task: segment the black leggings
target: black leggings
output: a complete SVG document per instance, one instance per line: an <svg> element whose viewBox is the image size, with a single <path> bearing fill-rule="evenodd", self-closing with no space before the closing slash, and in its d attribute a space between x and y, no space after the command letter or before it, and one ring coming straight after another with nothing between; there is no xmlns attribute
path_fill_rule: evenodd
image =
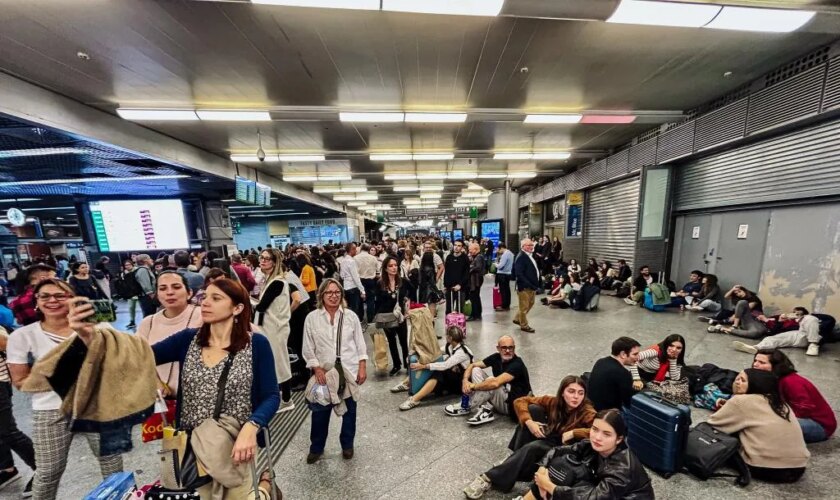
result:
<svg viewBox="0 0 840 500"><path fill-rule="evenodd" d="M805 471L805 467L799 468L767 468L748 465L752 478L771 483L792 483L796 482L801 478Z"/></svg>
<svg viewBox="0 0 840 500"><path fill-rule="evenodd" d="M407 326L405 321L397 327L384 329L389 345L389 349L394 369L399 370L404 366L407 367L408 346L407 331ZM399 345L402 351L402 356L400 356L400 352L397 345L399 339Z"/></svg>

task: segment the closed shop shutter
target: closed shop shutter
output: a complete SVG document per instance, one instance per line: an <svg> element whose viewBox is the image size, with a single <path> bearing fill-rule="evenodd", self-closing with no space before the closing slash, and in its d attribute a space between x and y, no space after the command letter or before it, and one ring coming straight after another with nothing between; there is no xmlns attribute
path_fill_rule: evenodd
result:
<svg viewBox="0 0 840 500"><path fill-rule="evenodd" d="M619 259L625 259L632 269L636 243L639 200L640 179L637 177L629 180L593 189L588 192L585 212L584 235L584 254L586 259L608 260L614 263Z"/></svg>
<svg viewBox="0 0 840 500"><path fill-rule="evenodd" d="M676 200L676 210L684 211L749 204L808 199L820 196L840 195L840 141L836 140L840 132L840 120L788 134L705 158L677 167Z"/></svg>

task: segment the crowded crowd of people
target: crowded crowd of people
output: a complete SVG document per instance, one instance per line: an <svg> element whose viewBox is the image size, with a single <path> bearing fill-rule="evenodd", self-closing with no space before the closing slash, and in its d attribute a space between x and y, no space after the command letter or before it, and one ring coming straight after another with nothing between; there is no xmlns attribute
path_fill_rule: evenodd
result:
<svg viewBox="0 0 840 500"><path fill-rule="evenodd" d="M710 334L734 335L754 342L733 341L733 348L754 355L750 367L738 371L713 406L709 423L728 434L739 433L741 456L756 479L794 483L804 474L810 455L805 444L830 439L836 428L835 414L815 385L799 374L781 348L806 348L806 355L819 356L821 342L834 328L833 318L798 307L789 312L767 316L758 294L738 284L724 293L715 275L693 270L681 289L643 264L634 275L625 262L564 260L561 242L544 237L522 240L518 249L474 238L454 241L414 236L376 242L255 248L224 257L213 251L131 255L117 266L103 255L91 269L89 262L50 257L7 268L0 307L0 477L0 488L18 477L11 451L35 472L24 492L39 499L56 499L74 433L65 423L62 403L71 389L50 376L52 391L34 391L45 365L70 370L107 344L125 342L156 368L151 392L176 404L178 428L200 433L209 419L227 426L227 458L213 457L220 475L197 489L203 499L222 491L234 498L262 498L272 487L272 475L265 470L256 486L247 478L232 486L220 477L255 458L259 432L276 415L293 410L292 392L304 389L311 417L309 464L318 462L325 451L332 412L342 419L339 440L344 460L354 458L357 408L363 385L379 364L368 358L369 333L388 339L382 354L389 377L412 371L429 375L416 387L405 377L390 392L410 394L397 408L406 412L436 397L459 398L440 407L447 416L464 418L469 426L482 426L504 414L518 424L509 445L512 455L475 478L463 491L475 500L491 489L510 493L518 481L530 482L523 498L654 498L650 477L627 443L628 423L624 418L635 393L652 390L690 403L698 391L689 392L689 379L698 378L697 367L686 366L686 337L675 333L648 347L629 337L618 337L588 373L564 376L555 394L534 395L527 364L515 351L518 335L537 333L528 317L540 294L545 307L583 311L597 311L601 293L623 297L627 304L657 311L669 308L698 314ZM486 317L481 291L488 274L494 278L494 312L515 310L512 321L518 329L497 339L495 353L475 353L466 342L466 323ZM85 437L104 477L123 469L122 450L109 434L85 432ZM118 335L105 323L90 321L98 302L126 301L130 336ZM18 430L11 404L11 386L32 393L33 437ZM572 455L591 472L586 479L568 484L557 458ZM419 329L434 331L435 322L444 322L444 346L416 339ZM113 354L102 354L115 366L134 364ZM123 380L127 392L138 390L138 380Z"/></svg>

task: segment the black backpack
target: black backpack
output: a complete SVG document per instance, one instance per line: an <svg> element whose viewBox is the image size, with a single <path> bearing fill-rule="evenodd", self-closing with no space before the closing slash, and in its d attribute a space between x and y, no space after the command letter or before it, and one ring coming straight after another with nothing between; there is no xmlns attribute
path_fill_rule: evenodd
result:
<svg viewBox="0 0 840 500"><path fill-rule="evenodd" d="M739 453L740 446L739 437L725 434L704 421L689 431L686 444L683 461L684 468L693 475L704 481L711 478L724 477L736 477L735 484L743 487L749 485L751 478L750 471ZM727 465L732 466L738 471L737 475L717 473L717 471Z"/></svg>
<svg viewBox="0 0 840 500"><path fill-rule="evenodd" d="M136 269L131 272L126 273L122 273L115 279L114 284L115 289L118 295L123 298L126 299L143 295L143 290L136 278L135 274L137 271Z"/></svg>

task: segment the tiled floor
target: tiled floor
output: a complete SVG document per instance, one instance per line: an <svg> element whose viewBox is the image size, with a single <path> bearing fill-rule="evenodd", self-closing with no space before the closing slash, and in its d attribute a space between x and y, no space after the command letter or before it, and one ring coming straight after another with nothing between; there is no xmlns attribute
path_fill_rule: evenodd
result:
<svg viewBox="0 0 840 500"><path fill-rule="evenodd" d="M277 472L286 499L376 499L380 498L463 499L462 489L476 476L506 456L506 446L513 431L513 424L503 417L481 428L469 428L463 420L445 416L441 407L454 399L434 400L406 413L396 409L405 396L388 393L398 378L373 378L365 385L359 409L355 459L343 461L338 443L339 420L334 417L325 458L313 466L304 463L308 444L309 424L305 422L277 464ZM535 334L523 334L511 324L512 312L496 313L486 306L483 321L469 323L468 343L477 356L490 354L499 335L509 333L516 338L518 352L528 366L536 394L554 393L562 376L579 373L589 370L595 360L608 354L610 344L617 336L628 335L649 346L673 332L687 337L686 361L694 365L709 362L737 370L749 365L751 356L730 350L730 337L705 333L705 327L693 314L676 311L653 313L626 305L613 297L603 297L600 311L588 313L549 309L538 304L530 316ZM658 499L713 499L836 498L840 487L840 439L834 437L830 442L809 446L813 457L804 478L795 485L777 486L756 482L741 490L725 478L703 482L682 473L667 480L652 474ZM840 343L828 347L819 358L808 358L800 348L788 353L801 373L816 383L834 408L840 408ZM61 499L79 499L99 481L97 466L82 439L75 440L70 462L62 482ZM126 468L137 470L140 481L151 480L155 475L157 445L144 445L137 439L135 451L125 456ZM26 396L15 395L16 414L22 428L28 432L31 426ZM521 482L511 494L489 493L487 499L513 498L528 486ZM14 498L23 485L22 481L0 493L0 498ZM693 409L694 422L705 420L709 412ZM484 290L485 304L490 304L490 286Z"/></svg>

